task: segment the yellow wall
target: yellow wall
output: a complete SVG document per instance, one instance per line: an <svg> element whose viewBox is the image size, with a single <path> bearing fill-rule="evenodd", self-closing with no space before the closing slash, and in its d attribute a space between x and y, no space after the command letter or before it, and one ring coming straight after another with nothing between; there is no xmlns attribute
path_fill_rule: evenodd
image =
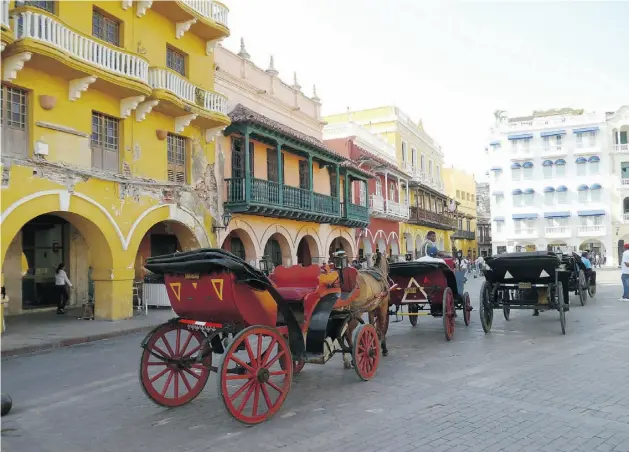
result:
<svg viewBox="0 0 629 452"><path fill-rule="evenodd" d="M2 165L9 182L2 189L2 276L15 273L6 267L22 260L14 257L21 246L19 235L21 227L36 216L52 212L69 221L80 237L70 251L75 268L94 266L97 317L112 319L132 316L131 288L137 251L142 238L153 225L162 221L175 221L187 226L190 237L180 237L180 243L206 245L214 242L212 212L216 205L209 193L214 171L215 142L206 140L205 128L225 126L230 123L227 115L212 113L202 120L195 120L178 134L188 139L186 163L187 183L193 185L184 187L167 182L167 140L159 140L155 131L160 130L176 133L174 112L178 111L163 100L140 122L133 111L127 118L122 117L121 102L124 98L143 95L148 101L154 93L149 85L80 61L71 59L56 49L43 46L32 40L21 40L9 45L2 53L3 59L27 50L33 55L11 82L12 86L28 90L28 158L32 159L35 141L48 143L49 154L42 159L6 161ZM92 11L95 6L121 21L122 39L119 47L131 55L139 54L148 59L150 67L166 67L166 46L171 45L187 54L187 79L198 87L210 91L214 85L213 56L206 54L206 40L190 31L178 40L175 36L175 22L150 7L142 18L136 15L137 3L124 11L121 2L95 2L57 2L56 17L67 26L96 41L92 36ZM92 172L90 141L93 110L119 119L119 168L115 173ZM68 98L70 79L95 75L98 79L74 101ZM40 104L40 95L54 96L56 103L52 109L46 111ZM174 191L179 205L169 205L163 191Z"/></svg>
<svg viewBox="0 0 629 452"><path fill-rule="evenodd" d="M472 216L470 228L472 232L476 232L476 183L474 175L456 168L446 168L442 170L443 174L446 194L458 202L458 211L466 215ZM459 239L454 242L458 249L463 251L465 255L477 253L477 245L476 240L467 240ZM467 230L467 218L463 218L463 230ZM470 200L466 194L470 194Z"/></svg>

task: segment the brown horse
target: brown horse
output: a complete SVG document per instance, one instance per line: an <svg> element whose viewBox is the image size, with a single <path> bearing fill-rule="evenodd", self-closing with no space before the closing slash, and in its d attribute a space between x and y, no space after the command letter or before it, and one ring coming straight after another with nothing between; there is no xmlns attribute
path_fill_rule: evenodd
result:
<svg viewBox="0 0 629 452"><path fill-rule="evenodd" d="M358 270L357 283L359 290L359 294L356 300L351 304L351 308L359 312L363 312L367 311L369 316L369 322L375 326L380 340L383 356L388 356L388 351L386 341L386 335L388 327L388 315L390 291L388 276L389 269L387 260L385 256L378 253L373 267ZM346 335L346 340L351 346L351 342L352 333L359 324L358 319L354 319L349 323ZM346 368L351 368L351 365L346 354L343 354L344 363Z"/></svg>

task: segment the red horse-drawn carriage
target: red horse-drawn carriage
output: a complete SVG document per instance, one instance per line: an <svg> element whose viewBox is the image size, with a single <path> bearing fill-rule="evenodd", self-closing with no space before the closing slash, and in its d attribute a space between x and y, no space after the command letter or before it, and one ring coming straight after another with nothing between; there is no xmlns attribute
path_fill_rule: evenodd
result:
<svg viewBox="0 0 629 452"><path fill-rule="evenodd" d="M390 306L395 308L391 315L407 315L412 325L416 326L418 316L424 316L442 317L446 339L450 341L454 335L456 310L462 310L465 326L469 325L472 309L469 294L464 292L465 272L456 270L453 259L449 258L444 260L440 259L392 263L389 269L389 276L394 283L390 298ZM403 306L407 306L407 313L402 312Z"/></svg>
<svg viewBox="0 0 629 452"><path fill-rule="evenodd" d="M256 424L268 419L280 409L289 391L293 374L299 372L306 363L324 364L337 352L352 354L355 371L362 380L369 380L375 375L380 359L380 345L376 329L360 319L362 313L350 308L359 294L354 268L341 268L340 273L327 267L309 266L277 267L269 277L230 253L217 249L202 249L194 251L150 258L144 266L154 273L163 275L173 310L179 316L151 331L142 342L143 350L140 369L140 382L147 396L158 404L170 407L179 406L192 401L203 389L212 370L217 373L218 391L228 412L239 421L248 424ZM213 362L213 353L222 355L217 367Z"/></svg>

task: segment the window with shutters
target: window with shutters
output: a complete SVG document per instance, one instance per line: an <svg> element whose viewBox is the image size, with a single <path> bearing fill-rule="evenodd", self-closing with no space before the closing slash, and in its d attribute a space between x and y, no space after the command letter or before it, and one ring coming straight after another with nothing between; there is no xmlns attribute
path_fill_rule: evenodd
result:
<svg viewBox="0 0 629 452"><path fill-rule="evenodd" d="M95 112L92 112L92 132L91 139L92 161L92 167L109 171L119 172L119 119Z"/></svg>
<svg viewBox="0 0 629 452"><path fill-rule="evenodd" d="M27 131L28 94L26 90L12 87L3 84L1 92L1 100L0 104L1 108L1 138L2 154L23 157L28 157L28 129Z"/></svg>
<svg viewBox="0 0 629 452"><path fill-rule="evenodd" d="M380 179L378 178L377 178L375 183L376 191L376 195L380 197L382 197L382 183Z"/></svg>
<svg viewBox="0 0 629 452"><path fill-rule="evenodd" d="M250 141L249 144L249 175L251 178L255 177L255 148L254 143Z"/></svg>
<svg viewBox="0 0 629 452"><path fill-rule="evenodd" d="M303 189L309 189L309 173L308 162L304 160L300 160L299 163L299 180L300 188Z"/></svg>
<svg viewBox="0 0 629 452"><path fill-rule="evenodd" d="M16 1L16 7L23 6L30 6L42 9L51 13L55 15L55 1Z"/></svg>
<svg viewBox="0 0 629 452"><path fill-rule="evenodd" d="M232 137L232 157L231 161L232 165L232 179L243 179L245 174L244 170L245 168L244 161L244 139L236 137Z"/></svg>
<svg viewBox="0 0 629 452"><path fill-rule="evenodd" d="M279 182L279 176L277 154L277 149L267 148L267 180L274 182Z"/></svg>
<svg viewBox="0 0 629 452"><path fill-rule="evenodd" d="M93 36L117 46L120 44L120 23L118 20L106 15L100 11L95 9L93 12L92 29Z"/></svg>
<svg viewBox="0 0 629 452"><path fill-rule="evenodd" d="M337 177L336 172L332 171L330 171L330 196L334 197L338 197Z"/></svg>
<svg viewBox="0 0 629 452"><path fill-rule="evenodd" d="M186 55L170 47L167 47L167 53L166 57L167 67L171 69L185 77L186 75L185 61Z"/></svg>
<svg viewBox="0 0 629 452"><path fill-rule="evenodd" d="M180 184L186 184L186 138L172 134L168 134L168 166L167 170L168 172L168 181Z"/></svg>

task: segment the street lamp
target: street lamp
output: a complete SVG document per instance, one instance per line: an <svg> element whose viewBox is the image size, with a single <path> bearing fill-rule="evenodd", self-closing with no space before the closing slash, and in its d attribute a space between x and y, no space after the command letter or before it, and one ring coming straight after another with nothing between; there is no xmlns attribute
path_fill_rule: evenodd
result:
<svg viewBox="0 0 629 452"><path fill-rule="evenodd" d="M227 229L228 226L232 218L232 214L228 212L224 212L222 216L222 225L224 226L213 226L211 231L215 232L220 229Z"/></svg>

